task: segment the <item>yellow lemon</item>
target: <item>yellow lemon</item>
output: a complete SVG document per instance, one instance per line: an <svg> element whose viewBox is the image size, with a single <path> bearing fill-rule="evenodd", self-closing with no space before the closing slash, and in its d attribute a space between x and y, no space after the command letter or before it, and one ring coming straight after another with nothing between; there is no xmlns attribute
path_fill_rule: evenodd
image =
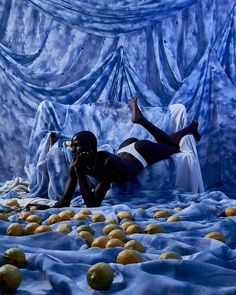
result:
<svg viewBox="0 0 236 295"><path fill-rule="evenodd" d="M20 207L20 205L16 199L8 199L7 201L6 199L5 205L13 207Z"/></svg>
<svg viewBox="0 0 236 295"><path fill-rule="evenodd" d="M61 221L61 217L57 214L52 214L52 216L51 214L47 220L48 225L50 225Z"/></svg>
<svg viewBox="0 0 236 295"><path fill-rule="evenodd" d="M4 252L3 255L3 260L4 264L9 264L14 265L19 268L20 268L24 266L26 262L26 258L24 252L19 248L10 248Z"/></svg>
<svg viewBox="0 0 236 295"><path fill-rule="evenodd" d="M145 252L144 248L142 244L136 240L129 240L129 241L125 243L124 247L127 248L132 249L130 250L135 250L143 253L144 252Z"/></svg>
<svg viewBox="0 0 236 295"><path fill-rule="evenodd" d="M8 221L8 216L5 214L4 213L0 213L0 220L4 221Z"/></svg>
<svg viewBox="0 0 236 295"><path fill-rule="evenodd" d="M137 263L141 262L141 259L139 255L132 250L128 249L121 251L118 255L116 261L117 263L124 264L128 264Z"/></svg>
<svg viewBox="0 0 236 295"><path fill-rule="evenodd" d="M160 255L159 258L160 259L177 259L181 260L182 259L181 255L173 251L168 251L170 252L165 252Z"/></svg>
<svg viewBox="0 0 236 295"><path fill-rule="evenodd" d="M71 213L67 211L63 211L59 213L58 214L58 215L61 219L61 221L66 221L71 219Z"/></svg>
<svg viewBox="0 0 236 295"><path fill-rule="evenodd" d="M121 221L123 219L128 219L132 220L133 218L132 214L126 211L121 211L117 213L118 220Z"/></svg>
<svg viewBox="0 0 236 295"><path fill-rule="evenodd" d="M110 233L109 231L108 238L111 239L115 238L119 239L124 242L126 240L126 236L124 232L122 230L118 229L116 229L112 230Z"/></svg>
<svg viewBox="0 0 236 295"><path fill-rule="evenodd" d="M106 225L103 229L103 233L108 234L113 230L116 229L121 229L119 225L117 224L110 224Z"/></svg>
<svg viewBox="0 0 236 295"><path fill-rule="evenodd" d="M26 222L30 222L28 223L33 222L40 224L42 223L42 221L40 217L37 215L33 214L31 215L26 218Z"/></svg>
<svg viewBox="0 0 236 295"><path fill-rule="evenodd" d="M11 294L15 292L20 285L22 280L22 276L21 272L16 266L8 264L3 265L5 266L0 267L0 292L4 293L5 294Z"/></svg>
<svg viewBox="0 0 236 295"><path fill-rule="evenodd" d="M176 215L174 215L170 216L167 220L169 222L181 221L181 218L180 217Z"/></svg>
<svg viewBox="0 0 236 295"><path fill-rule="evenodd" d="M24 230L25 234L27 235L34 234L35 231L38 226L39 228L39 224L34 222L31 222L27 224Z"/></svg>
<svg viewBox="0 0 236 295"><path fill-rule="evenodd" d="M93 236L87 231L80 231L79 234L87 243L89 246L92 244L93 240Z"/></svg>
<svg viewBox="0 0 236 295"><path fill-rule="evenodd" d="M140 226L139 226L135 224L133 224L129 225L126 229L126 234L131 235L129 234L141 233L143 232Z"/></svg>
<svg viewBox="0 0 236 295"><path fill-rule="evenodd" d="M225 238L224 237L220 232L214 231L215 232L211 232L204 236L207 238L210 238L218 240L222 242L225 242Z"/></svg>
<svg viewBox="0 0 236 295"><path fill-rule="evenodd" d="M103 262L99 262L90 267L87 273L87 281L90 287L96 290L105 290L109 289L113 281L114 277L114 272L112 268L111 268L109 264Z"/></svg>
<svg viewBox="0 0 236 295"><path fill-rule="evenodd" d="M92 235L96 234L95 233L94 229L88 225L82 225L78 226L76 230L78 233L82 231L86 231L90 233Z"/></svg>
<svg viewBox="0 0 236 295"><path fill-rule="evenodd" d="M108 218L104 221L107 222L117 224L117 222L115 218L109 217L111 218Z"/></svg>
<svg viewBox="0 0 236 295"><path fill-rule="evenodd" d="M13 223L9 225L6 232L8 234L6 235L15 236L20 236L24 234L24 229L22 225L18 223Z"/></svg>
<svg viewBox="0 0 236 295"><path fill-rule="evenodd" d="M30 211L38 210L38 207L36 206L30 206Z"/></svg>
<svg viewBox="0 0 236 295"><path fill-rule="evenodd" d="M23 212L19 215L19 219L22 220L26 221L27 217L31 215L31 213L27 211L24 212Z"/></svg>
<svg viewBox="0 0 236 295"><path fill-rule="evenodd" d="M171 214L168 212L164 210L163 210L156 212L153 216L153 218L162 218L169 217Z"/></svg>
<svg viewBox="0 0 236 295"><path fill-rule="evenodd" d="M103 214L101 213L97 213L93 215L92 216L91 220L94 222L104 222L105 220L105 218Z"/></svg>
<svg viewBox="0 0 236 295"><path fill-rule="evenodd" d="M94 240L91 245L91 247L94 247L105 248L107 243L109 240L110 239L106 236L100 236L95 239Z"/></svg>
<svg viewBox="0 0 236 295"><path fill-rule="evenodd" d="M42 225L38 226L35 230L34 234L36 234L44 232L51 232L52 230L50 226L46 225Z"/></svg>
<svg viewBox="0 0 236 295"><path fill-rule="evenodd" d="M127 221L123 223L122 222L121 226L125 231L130 225L135 224L131 221Z"/></svg>
<svg viewBox="0 0 236 295"><path fill-rule="evenodd" d="M67 213L71 216L69 217L73 217L75 215L74 211L70 209L66 209L65 211L60 212L60 213L64 212L66 215Z"/></svg>
<svg viewBox="0 0 236 295"><path fill-rule="evenodd" d="M226 216L235 216L236 214L236 209L234 208L226 208L225 211L224 210Z"/></svg>
<svg viewBox="0 0 236 295"><path fill-rule="evenodd" d="M74 220L88 220L88 219L87 215L83 214L79 212L80 213L76 213L73 217Z"/></svg>
<svg viewBox="0 0 236 295"><path fill-rule="evenodd" d="M176 207L175 206L174 211L178 211L177 212L182 210L184 209L180 207Z"/></svg>
<svg viewBox="0 0 236 295"><path fill-rule="evenodd" d="M81 214L90 215L92 214L91 210L87 208L84 208L80 210L80 212Z"/></svg>
<svg viewBox="0 0 236 295"><path fill-rule="evenodd" d="M68 224L64 223L65 224L59 224L56 229L57 232L60 232L66 234L70 233L72 231L72 227Z"/></svg>
<svg viewBox="0 0 236 295"><path fill-rule="evenodd" d="M109 240L106 244L105 248L121 247L124 247L124 242L119 239L115 238L113 238Z"/></svg>
<svg viewBox="0 0 236 295"><path fill-rule="evenodd" d="M163 227L159 226L161 225L155 224L148 224L145 229L144 232L148 234L150 234L163 233L164 231Z"/></svg>

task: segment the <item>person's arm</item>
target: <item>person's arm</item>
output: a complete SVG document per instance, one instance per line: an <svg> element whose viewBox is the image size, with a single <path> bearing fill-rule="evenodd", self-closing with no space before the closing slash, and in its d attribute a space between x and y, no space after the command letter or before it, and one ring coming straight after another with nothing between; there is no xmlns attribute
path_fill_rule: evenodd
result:
<svg viewBox="0 0 236 295"><path fill-rule="evenodd" d="M106 194L110 187L110 183L109 177L102 177L97 184L93 192L87 182L86 176L84 174L80 174L78 173L77 175L81 193L85 203L87 207L99 207L102 202Z"/></svg>
<svg viewBox="0 0 236 295"><path fill-rule="evenodd" d="M77 181L77 179L75 171L73 159L70 163L68 170L68 177L62 197L53 207L58 208L62 207L66 207L70 206L70 203L74 193L76 187Z"/></svg>

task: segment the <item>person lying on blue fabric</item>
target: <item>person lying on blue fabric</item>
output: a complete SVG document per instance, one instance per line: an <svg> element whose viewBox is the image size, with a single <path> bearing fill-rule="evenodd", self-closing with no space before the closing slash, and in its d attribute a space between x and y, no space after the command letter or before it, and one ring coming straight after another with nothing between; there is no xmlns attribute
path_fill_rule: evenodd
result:
<svg viewBox="0 0 236 295"><path fill-rule="evenodd" d="M69 206L73 196L77 183L79 184L82 197L87 207L96 207L100 206L106 194L110 187L111 183L117 183L122 184L132 179L146 166L168 158L172 155L179 152L179 143L182 137L188 134L193 134L196 140L200 140L200 135L198 131L198 122L194 121L189 125L183 129L173 134L169 135L154 125L145 118L137 104L137 98L133 96L129 102L132 112L132 122L143 126L155 138L156 142L148 140L140 140L136 138L129 138L122 142L116 154L113 154L106 151L97 151L97 140L94 134L89 131L82 131L74 135L71 142L72 152L72 159L69 165L68 172L68 178L62 198L53 206L57 208ZM86 175L95 177L98 181L93 191L87 183ZM45 209L49 207L43 206L38 205L38 209Z"/></svg>

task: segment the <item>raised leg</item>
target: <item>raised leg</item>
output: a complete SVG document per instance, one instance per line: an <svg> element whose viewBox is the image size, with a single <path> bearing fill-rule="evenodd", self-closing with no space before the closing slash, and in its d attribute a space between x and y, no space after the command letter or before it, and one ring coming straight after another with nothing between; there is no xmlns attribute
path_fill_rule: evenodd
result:
<svg viewBox="0 0 236 295"><path fill-rule="evenodd" d="M145 118L138 106L136 97L132 97L129 103L130 106L132 110L132 122L138 124L139 124L144 127L147 131L149 131L158 143L163 143L175 146L178 146L180 141L182 137L188 134L193 134L195 138L195 139L199 141L201 137L200 133L198 131L198 122L194 120L191 124L179 131L170 135L169 135L165 132L154 125Z"/></svg>
<svg viewBox="0 0 236 295"><path fill-rule="evenodd" d="M174 145L174 146L178 145L178 142L173 138L165 132L154 125L149 121L145 118L138 106L137 103L137 98L133 96L129 102L129 104L132 110L132 122L138 124L139 124L145 128L155 139L157 142L161 143L165 143L170 145Z"/></svg>
<svg viewBox="0 0 236 295"><path fill-rule="evenodd" d="M193 134L193 135L197 141L199 141L201 137L201 135L198 131L198 121L196 121L194 120L193 122L186 127L182 129L177 132L170 135L174 141L176 141L179 145L179 143L182 138L183 137L188 134Z"/></svg>

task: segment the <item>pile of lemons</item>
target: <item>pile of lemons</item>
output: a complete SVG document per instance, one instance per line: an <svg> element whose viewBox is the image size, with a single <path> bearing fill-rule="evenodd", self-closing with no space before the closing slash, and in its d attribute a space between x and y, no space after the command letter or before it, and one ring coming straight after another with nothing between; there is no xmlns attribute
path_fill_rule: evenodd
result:
<svg viewBox="0 0 236 295"><path fill-rule="evenodd" d="M72 210L68 209L57 214L50 215L46 220L47 224L43 224L40 216L29 211L23 212L18 216L19 220L25 221L27 224L25 227L20 223L15 222L9 225L6 232L7 235L26 235L52 231L51 225L59 223L55 230L65 234L69 233L74 229L67 223L63 223L64 221L75 220L80 220L91 223L104 222L108 223L102 229L103 234L94 238L95 231L91 225L87 224L80 225L75 228L76 231L89 247L108 248L120 247L125 248L120 251L116 257L116 262L123 265L142 262L142 258L141 253L145 253L145 248L142 243L134 239L130 239L127 236L134 234L156 234L165 233L165 229L156 222L149 223L143 228L134 221L134 217L129 211L118 211L115 217L106 218L102 212L93 214L89 208L84 208L75 214ZM115 276L115 272L109 264L104 262L100 262L93 265L88 269L87 276L87 281L90 287L97 290L106 290L111 287L113 280ZM166 222L177 222L181 221L181 217L175 214L173 215L167 210L158 210L158 208L153 208L154 213L152 216L153 219L165 218ZM182 260L181 254L171 251L159 254L159 259L175 259ZM21 279L21 274L11 267L18 269L19 265L14 264L12 265L7 264L2 267L8 268L9 273L15 271L14 277L17 278L15 286L19 286ZM205 238L210 238L224 242L225 238L221 232L210 232L205 235ZM226 208L224 212L225 216L232 216L236 215L236 209L232 208ZM0 215L0 220L8 221L8 215ZM174 211L179 212L183 208L175 208ZM1 272L0 268L0 283L2 277ZM14 206L18 206L12 200ZM144 210L142 207L138 209Z"/></svg>

